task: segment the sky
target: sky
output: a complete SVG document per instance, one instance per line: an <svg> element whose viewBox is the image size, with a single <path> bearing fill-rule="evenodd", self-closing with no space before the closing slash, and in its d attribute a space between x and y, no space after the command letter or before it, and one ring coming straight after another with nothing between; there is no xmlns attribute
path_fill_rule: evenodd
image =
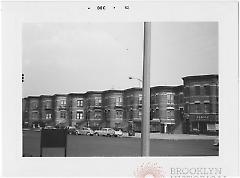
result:
<svg viewBox="0 0 240 178"><path fill-rule="evenodd" d="M125 89L133 87L139 87L139 82L136 80L129 80L129 76L142 79L143 57L143 23L138 22L132 23L102 23L24 23L22 30L22 70L25 76L23 87L23 97L32 96L75 93L84 93L88 91L100 91L112 89ZM218 22L151 22L151 86L167 85L171 86L175 86L183 84L182 77L193 75L218 74Z"/></svg>

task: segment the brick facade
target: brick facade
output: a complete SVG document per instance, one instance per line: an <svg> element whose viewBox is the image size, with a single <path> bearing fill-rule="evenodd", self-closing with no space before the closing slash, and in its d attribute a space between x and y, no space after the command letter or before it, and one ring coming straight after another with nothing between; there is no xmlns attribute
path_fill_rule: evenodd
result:
<svg viewBox="0 0 240 178"><path fill-rule="evenodd" d="M47 125L75 126L80 127L86 126L95 129L103 127L120 128L127 132L130 128L138 132L141 132L142 108L142 88L130 88L125 90L90 91L85 93L72 93L65 95L58 94L51 96L47 95L35 96L31 96L22 99L23 123L27 123L29 127L36 126L41 122ZM218 75L203 75L199 76L189 76L183 78L184 85L176 86L161 86L151 87L151 95L150 102L151 106L150 115L150 128L151 132L175 133L190 133L197 129L202 133L216 132L218 125Z"/></svg>
<svg viewBox="0 0 240 178"><path fill-rule="evenodd" d="M197 130L201 133L205 134L207 133L211 133L213 134L217 132L218 128L218 75L206 75L202 76L189 76L183 78L184 84L184 97L185 103L184 108L185 120L187 128L186 130L191 133Z"/></svg>

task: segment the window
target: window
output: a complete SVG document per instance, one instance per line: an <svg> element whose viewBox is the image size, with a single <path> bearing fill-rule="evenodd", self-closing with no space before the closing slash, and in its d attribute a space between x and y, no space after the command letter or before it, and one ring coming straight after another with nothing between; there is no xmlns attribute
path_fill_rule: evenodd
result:
<svg viewBox="0 0 240 178"><path fill-rule="evenodd" d="M138 113L139 118L142 118L142 110L139 110Z"/></svg>
<svg viewBox="0 0 240 178"><path fill-rule="evenodd" d="M130 98L130 105L133 105L134 103L134 97L132 95Z"/></svg>
<svg viewBox="0 0 240 178"><path fill-rule="evenodd" d="M95 119L100 120L101 120L101 112L97 111L95 111L95 117L94 115Z"/></svg>
<svg viewBox="0 0 240 178"><path fill-rule="evenodd" d="M61 111L60 114L60 118L66 118L66 112L65 111Z"/></svg>
<svg viewBox="0 0 240 178"><path fill-rule="evenodd" d="M38 117L38 113L37 112L33 112L32 115L32 119L37 119Z"/></svg>
<svg viewBox="0 0 240 178"><path fill-rule="evenodd" d="M204 103L204 112L206 113L210 113L210 103Z"/></svg>
<svg viewBox="0 0 240 178"><path fill-rule="evenodd" d="M83 100L77 100L77 107L82 107L83 105Z"/></svg>
<svg viewBox="0 0 240 178"><path fill-rule="evenodd" d="M187 113L189 113L189 104L188 103L184 105L184 111Z"/></svg>
<svg viewBox="0 0 240 178"><path fill-rule="evenodd" d="M201 113L201 107L200 103L195 103L195 109L196 113Z"/></svg>
<svg viewBox="0 0 240 178"><path fill-rule="evenodd" d="M83 119L83 112L79 111L76 113L76 119Z"/></svg>
<svg viewBox="0 0 240 178"><path fill-rule="evenodd" d="M195 113L195 105L194 104L190 104L189 107L189 113Z"/></svg>
<svg viewBox="0 0 240 178"><path fill-rule="evenodd" d="M32 109L37 109L38 107L38 106L37 102L33 102L32 105Z"/></svg>
<svg viewBox="0 0 240 178"><path fill-rule="evenodd" d="M173 103L174 99L174 95L172 94L167 94L167 104L173 104L174 102Z"/></svg>
<svg viewBox="0 0 240 178"><path fill-rule="evenodd" d="M123 111L116 111L116 118L123 118Z"/></svg>
<svg viewBox="0 0 240 178"><path fill-rule="evenodd" d="M61 100L61 106L66 106L66 100Z"/></svg>
<svg viewBox="0 0 240 178"><path fill-rule="evenodd" d="M189 87L185 87L184 90L184 94L186 97L190 96L190 88Z"/></svg>
<svg viewBox="0 0 240 178"><path fill-rule="evenodd" d="M51 119L51 113L47 113L46 115L46 119Z"/></svg>
<svg viewBox="0 0 240 178"><path fill-rule="evenodd" d="M46 109L50 109L51 107L51 105L49 101L47 101L45 107Z"/></svg>
<svg viewBox="0 0 240 178"><path fill-rule="evenodd" d="M95 100L95 106L101 106L101 98L100 97L96 97Z"/></svg>
<svg viewBox="0 0 240 178"><path fill-rule="evenodd" d="M155 111L155 116L156 118L160 118L159 108L157 107Z"/></svg>
<svg viewBox="0 0 240 178"><path fill-rule="evenodd" d="M139 98L137 99L139 99L139 103L137 104L142 105L142 94L139 94Z"/></svg>
<svg viewBox="0 0 240 178"><path fill-rule="evenodd" d="M174 115L174 111L170 110L167 110L167 118L173 117Z"/></svg>
<svg viewBox="0 0 240 178"><path fill-rule="evenodd" d="M117 97L116 100L116 106L121 106L122 104L122 97Z"/></svg>
<svg viewBox="0 0 240 178"><path fill-rule="evenodd" d="M195 95L198 96L200 95L200 86L195 86Z"/></svg>
<svg viewBox="0 0 240 178"><path fill-rule="evenodd" d="M184 102L184 98L183 94L180 94L179 97L179 102L182 103Z"/></svg>
<svg viewBox="0 0 240 178"><path fill-rule="evenodd" d="M210 95L210 87L211 86L207 85L205 86L204 87L204 94L208 96Z"/></svg>

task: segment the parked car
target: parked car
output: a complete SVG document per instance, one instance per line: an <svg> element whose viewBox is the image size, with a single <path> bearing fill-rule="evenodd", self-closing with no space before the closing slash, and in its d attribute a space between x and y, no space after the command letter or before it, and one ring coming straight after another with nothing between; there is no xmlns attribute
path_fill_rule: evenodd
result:
<svg viewBox="0 0 240 178"><path fill-rule="evenodd" d="M103 135L103 130L101 128L100 130L96 130L94 131L94 135L98 136Z"/></svg>
<svg viewBox="0 0 240 178"><path fill-rule="evenodd" d="M192 134L199 135L200 132L199 129L195 128L192 129Z"/></svg>
<svg viewBox="0 0 240 178"><path fill-rule="evenodd" d="M115 130L114 135L115 137L122 136L123 136L123 133L121 129L117 130Z"/></svg>
<svg viewBox="0 0 240 178"><path fill-rule="evenodd" d="M77 135L88 135L93 136L94 135L94 131L90 128L86 127L81 128L83 129L78 129L77 131Z"/></svg>
<svg viewBox="0 0 240 178"><path fill-rule="evenodd" d="M77 129L74 127L67 127L68 131L68 134L73 135L77 135Z"/></svg>
<svg viewBox="0 0 240 178"><path fill-rule="evenodd" d="M115 132L112 128L105 128L101 129L103 130L103 136L110 136L108 137L114 136Z"/></svg>
<svg viewBox="0 0 240 178"><path fill-rule="evenodd" d="M114 136L115 132L114 129L110 128L103 128L100 130L95 130L94 134L98 136L110 136L108 137Z"/></svg>
<svg viewBox="0 0 240 178"><path fill-rule="evenodd" d="M57 129L53 126L45 126L44 129Z"/></svg>
<svg viewBox="0 0 240 178"><path fill-rule="evenodd" d="M214 141L213 146L219 147L219 138L216 138Z"/></svg>

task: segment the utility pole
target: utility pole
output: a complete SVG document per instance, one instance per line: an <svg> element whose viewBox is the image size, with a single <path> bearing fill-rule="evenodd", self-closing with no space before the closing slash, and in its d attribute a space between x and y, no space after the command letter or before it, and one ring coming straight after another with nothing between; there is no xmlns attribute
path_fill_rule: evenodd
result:
<svg viewBox="0 0 240 178"><path fill-rule="evenodd" d="M150 68L151 48L151 23L149 22L144 22L144 42L143 61L143 111L142 124L141 143L141 155L144 156L150 156Z"/></svg>

